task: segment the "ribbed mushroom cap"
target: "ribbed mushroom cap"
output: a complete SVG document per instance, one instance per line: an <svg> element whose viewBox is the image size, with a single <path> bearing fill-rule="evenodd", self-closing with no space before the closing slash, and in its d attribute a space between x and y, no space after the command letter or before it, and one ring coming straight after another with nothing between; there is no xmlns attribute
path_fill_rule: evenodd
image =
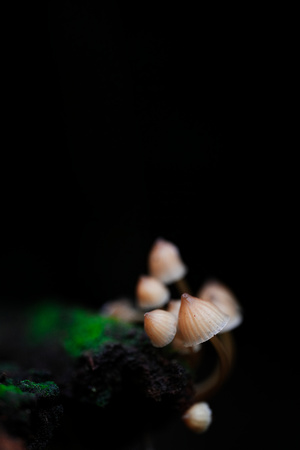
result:
<svg viewBox="0 0 300 450"><path fill-rule="evenodd" d="M183 420L188 427L192 430L197 433L201 433L207 430L212 421L212 412L209 406L206 402L200 402L196 403L189 408L182 417Z"/></svg>
<svg viewBox="0 0 300 450"><path fill-rule="evenodd" d="M225 314L211 302L197 298L186 293L181 296L181 305L178 318L178 327L182 337L185 346L193 346L204 342L210 339L222 330L229 320L229 316Z"/></svg>
<svg viewBox="0 0 300 450"><path fill-rule="evenodd" d="M235 328L240 325L243 320L242 310L236 298L229 288L223 284L217 281L207 281L198 292L198 297L210 301L215 305L222 311L230 317L230 318L227 324L221 331L221 333L229 331Z"/></svg>
<svg viewBox="0 0 300 450"><path fill-rule="evenodd" d="M174 338L176 333L177 327L177 319L173 314L161 309L158 309L145 313L144 318L144 328L146 333L150 339L153 346L158 347L163 347L170 343Z"/></svg>
<svg viewBox="0 0 300 450"><path fill-rule="evenodd" d="M169 284L181 279L185 276L187 272L187 268L182 261L179 251L178 247L172 243L161 238L158 238L155 242L149 254L148 261L148 265L149 273L160 280L165 284Z"/></svg>
<svg viewBox="0 0 300 450"><path fill-rule="evenodd" d="M196 344L198 345L188 347L184 345L184 342L181 333L179 329L178 328L175 336L172 342L172 348L181 354L188 354L195 353L199 351L201 347L201 344ZM178 321L179 312L181 304L181 300L179 299L173 299L168 302L167 309L167 311L171 313L176 317L177 321Z"/></svg>
<svg viewBox="0 0 300 450"><path fill-rule="evenodd" d="M168 302L170 298L170 293L167 287L159 280L152 276L142 275L139 279L136 288L136 294L137 300L139 307L145 310L148 310L164 306Z"/></svg>

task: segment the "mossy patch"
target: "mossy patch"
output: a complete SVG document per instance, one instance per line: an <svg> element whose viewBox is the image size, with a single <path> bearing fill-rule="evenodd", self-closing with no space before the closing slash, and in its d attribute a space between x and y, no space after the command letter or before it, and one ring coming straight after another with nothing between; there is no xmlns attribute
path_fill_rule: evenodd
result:
<svg viewBox="0 0 300 450"><path fill-rule="evenodd" d="M87 351L92 352L97 351L105 344L119 342L125 339L130 340L130 332L132 326L117 319L101 315L98 313L82 308L68 308L57 303L48 302L40 304L32 310L30 312L28 327L28 332L31 341L35 344L41 344L46 341L51 341L54 343L59 343L71 357L77 357Z"/></svg>
<svg viewBox="0 0 300 450"><path fill-rule="evenodd" d="M12 379L8 378L5 382L0 384L0 399L6 399L11 400L15 397L20 396L25 399L28 398L32 398L35 396L38 398L44 398L57 397L59 394L59 389L57 385L52 381L47 381L43 383L37 383L27 379L19 382L14 382Z"/></svg>
<svg viewBox="0 0 300 450"><path fill-rule="evenodd" d="M65 348L69 354L75 357L80 356L81 353L85 351L93 351L99 349L100 346L106 343L114 341L113 332L113 327L119 327L120 323L114 319L95 314L82 309L76 309L71 312L71 318L69 327L63 343Z"/></svg>
<svg viewBox="0 0 300 450"><path fill-rule="evenodd" d="M59 393L59 389L57 385L52 381L47 381L43 383L36 383L30 380L22 380L19 384L19 388L24 392L34 393L37 397L42 398L47 398L56 397Z"/></svg>
<svg viewBox="0 0 300 450"><path fill-rule="evenodd" d="M21 437L28 445L27 449L39 449L44 448L52 436L54 430L60 423L63 413L63 408L59 401L61 400L59 387L53 381L37 382L31 380L27 378L20 381L19 375L13 378L2 372L0 375L1 379L0 388L0 416L1 426L9 435Z"/></svg>
<svg viewBox="0 0 300 450"><path fill-rule="evenodd" d="M7 414L12 414L16 412L20 409L26 408L34 402L35 395L31 393L23 392L19 386L12 384L0 384L0 411L4 412Z"/></svg>
<svg viewBox="0 0 300 450"><path fill-rule="evenodd" d="M106 344L113 343L121 343L126 346L137 346L142 347L145 343L145 335L143 327L127 323L115 318L109 317L83 309L78 308L70 311L70 321L63 342L64 347L71 356L78 357L85 352L99 352ZM147 338L146 343L150 343Z"/></svg>
<svg viewBox="0 0 300 450"><path fill-rule="evenodd" d="M2 398L6 396L6 395L11 393L16 394L22 394L22 390L18 387L12 384L7 385L3 384L0 384L0 398Z"/></svg>

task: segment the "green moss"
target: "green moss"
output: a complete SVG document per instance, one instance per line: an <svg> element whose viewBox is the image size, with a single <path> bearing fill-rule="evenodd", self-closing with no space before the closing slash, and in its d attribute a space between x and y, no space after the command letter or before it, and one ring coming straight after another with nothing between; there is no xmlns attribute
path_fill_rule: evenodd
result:
<svg viewBox="0 0 300 450"><path fill-rule="evenodd" d="M39 397L45 398L56 397L59 393L59 389L57 385L53 382L51 381L47 381L43 383L36 383L32 381L28 380L24 380L19 383L19 386L22 392L27 392L32 393L38 396Z"/></svg>
<svg viewBox="0 0 300 450"><path fill-rule="evenodd" d="M132 327L114 318L103 316L97 313L81 308L72 308L56 303L49 302L42 303L30 311L29 317L28 332L31 341L35 344L40 344L46 341L44 340L60 343L71 357L77 357L86 351L97 351L104 344L111 342L123 341L124 337Z"/></svg>
<svg viewBox="0 0 300 450"><path fill-rule="evenodd" d="M68 331L68 333L64 340L64 347L71 356L75 357L79 356L85 351L96 351L104 344L110 342L115 342L118 340L116 334L124 329L128 330L128 327L117 320L112 318L89 312L83 309L76 309L72 311L71 318L71 322Z"/></svg>
<svg viewBox="0 0 300 450"><path fill-rule="evenodd" d="M9 385L1 384L0 385L0 398L2 398L6 397L7 394L22 394L22 390L18 387L14 385L10 384Z"/></svg>
<svg viewBox="0 0 300 450"><path fill-rule="evenodd" d="M51 400L56 398L59 394L59 388L54 382L50 381L42 383L38 383L28 380L23 380L19 382L15 382L8 378L5 383L0 384L0 409L4 415L4 413L10 416L16 416L16 420L23 420L24 411L27 408L31 409L36 407L37 403L40 399L44 399Z"/></svg>
<svg viewBox="0 0 300 450"><path fill-rule="evenodd" d="M0 384L0 398L3 398L10 394L17 395L22 395L26 393L32 394L38 397L48 398L57 396L59 393L59 388L55 383L51 381L47 381L43 383L36 383L30 380L23 380L14 384L11 379L7 379L6 382L8 384Z"/></svg>
<svg viewBox="0 0 300 450"><path fill-rule="evenodd" d="M0 384L0 410L1 410L8 414L15 412L20 408L22 408L31 405L34 400L34 394L28 393L23 392L19 386L11 384L8 385L4 384Z"/></svg>
<svg viewBox="0 0 300 450"><path fill-rule="evenodd" d="M0 385L0 419L1 425L8 433L21 438L27 443L26 448L38 449L44 448L49 440L52 436L54 428L58 426L62 417L63 411L62 405L57 402L59 391L58 387L53 381L38 382L34 382L28 379L19 380L19 375L15 378L7 378L6 374L2 373L2 382Z"/></svg>

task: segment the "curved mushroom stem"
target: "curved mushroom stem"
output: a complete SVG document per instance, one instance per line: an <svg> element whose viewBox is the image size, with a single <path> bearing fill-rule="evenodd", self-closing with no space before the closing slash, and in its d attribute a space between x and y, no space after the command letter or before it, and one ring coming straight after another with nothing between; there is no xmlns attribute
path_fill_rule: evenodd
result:
<svg viewBox="0 0 300 450"><path fill-rule="evenodd" d="M192 292L188 282L187 281L185 277L174 282L176 288L180 295L180 296L184 293L190 293Z"/></svg>
<svg viewBox="0 0 300 450"><path fill-rule="evenodd" d="M195 401L200 401L205 400L213 395L222 385L229 373L232 367L235 355L235 345L232 333L230 331L219 335L214 336L210 340L216 351L219 359L218 364L213 373L205 380L195 385L196 394L195 395ZM187 282L186 278L182 278L174 283L181 296L184 293L191 293L192 292L188 282Z"/></svg>
<svg viewBox="0 0 300 450"><path fill-rule="evenodd" d="M233 332L229 331L228 332L220 334L219 337L221 340L226 350L230 367L229 366L229 370L231 369L233 364L234 364L235 356L236 351L234 338L232 333Z"/></svg>
<svg viewBox="0 0 300 450"><path fill-rule="evenodd" d="M231 345L224 345L224 342L222 342L221 338L216 335L209 339L216 351L218 355L219 359L218 364L216 368L212 374L205 380L195 385L196 394L195 395L195 401L202 401L207 399L213 395L221 386L225 380L229 372L233 360L232 353L230 346L231 346L232 339L228 339L227 343Z"/></svg>

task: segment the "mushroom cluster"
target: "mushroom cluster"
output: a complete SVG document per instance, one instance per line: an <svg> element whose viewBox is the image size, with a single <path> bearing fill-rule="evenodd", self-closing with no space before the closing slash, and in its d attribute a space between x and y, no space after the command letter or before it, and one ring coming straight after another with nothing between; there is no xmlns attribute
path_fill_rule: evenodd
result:
<svg viewBox="0 0 300 450"><path fill-rule="evenodd" d="M243 318L241 308L235 296L228 287L216 280L208 281L198 290L196 296L193 296L185 278L188 270L182 260L178 247L169 241L159 238L154 243L149 253L148 260L148 274L139 276L136 287L136 306L126 299L108 302L101 311L130 322L144 320L144 329L154 347L162 348L170 344L180 354L189 354L198 352L204 342L210 341L218 354L218 364L216 370L208 379L196 386L195 402L182 417L185 424L192 430L199 433L208 429L212 419L212 414L210 408L205 400L220 387L227 375L232 365L234 350L233 341L230 332L241 323ZM171 298L170 284L176 287L180 297L176 299Z"/></svg>

